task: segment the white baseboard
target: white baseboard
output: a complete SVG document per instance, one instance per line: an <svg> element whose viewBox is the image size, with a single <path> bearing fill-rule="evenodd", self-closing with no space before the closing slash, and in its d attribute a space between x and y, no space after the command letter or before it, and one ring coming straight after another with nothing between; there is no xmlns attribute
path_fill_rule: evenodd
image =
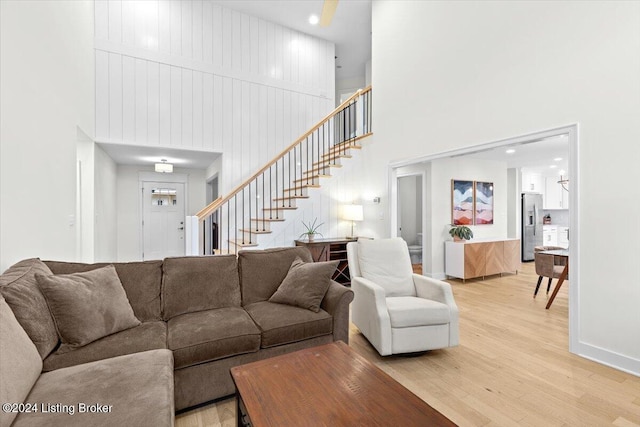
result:
<svg viewBox="0 0 640 427"><path fill-rule="evenodd" d="M581 342L580 342L576 350L575 354L590 360L622 371L640 377L640 360L636 359L595 346Z"/></svg>

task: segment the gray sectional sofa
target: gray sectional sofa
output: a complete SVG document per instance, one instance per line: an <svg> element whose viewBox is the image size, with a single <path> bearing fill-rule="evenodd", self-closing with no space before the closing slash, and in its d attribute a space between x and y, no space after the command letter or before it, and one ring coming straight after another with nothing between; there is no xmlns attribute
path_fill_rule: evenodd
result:
<svg viewBox="0 0 640 427"><path fill-rule="evenodd" d="M134 315L127 328L87 343L82 342L105 331L86 331L84 325L71 325L80 341L60 340L60 332L68 307L53 298L66 275L80 276L80 287L87 276L108 269L108 264L87 264L29 259L16 264L0 276L2 335L0 339L0 373L3 377L0 395L2 402L92 403L113 406L109 413L85 414L93 425L151 425L172 425L174 412L233 394L235 389L228 369L234 366L337 340L348 342L349 305L353 298L353 291L331 280L317 312L299 306L269 301L285 278L290 280L290 269L297 257L309 264L313 260L305 247L294 247L241 252L237 255L170 258L164 260L113 264ZM35 414L0 413L0 425L88 425L88 421L77 415L62 417L41 413ZM107 316L106 333L117 323ZM80 301L86 306L85 297L78 292ZM108 308L119 303L104 303Z"/></svg>

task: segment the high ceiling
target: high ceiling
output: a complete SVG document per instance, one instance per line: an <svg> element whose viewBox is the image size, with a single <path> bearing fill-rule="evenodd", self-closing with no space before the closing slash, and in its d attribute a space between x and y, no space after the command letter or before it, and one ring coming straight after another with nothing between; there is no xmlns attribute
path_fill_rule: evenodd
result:
<svg viewBox="0 0 640 427"><path fill-rule="evenodd" d="M313 14L321 16L324 0L211 0L215 4L291 28L298 31L333 42L336 47L336 80L364 77L366 64L371 57L371 0L340 0L331 23L327 28L309 24L309 16ZM220 154L186 150L132 146L117 144L99 144L118 164L141 165L158 162L162 157L177 167L204 169Z"/></svg>
<svg viewBox="0 0 640 427"><path fill-rule="evenodd" d="M309 23L309 16L313 14L321 16L324 0L212 0L215 4L288 27L307 34L333 42L336 46L336 81L360 76L364 76L366 62L371 58L371 0L339 0L338 5L329 27L314 26Z"/></svg>

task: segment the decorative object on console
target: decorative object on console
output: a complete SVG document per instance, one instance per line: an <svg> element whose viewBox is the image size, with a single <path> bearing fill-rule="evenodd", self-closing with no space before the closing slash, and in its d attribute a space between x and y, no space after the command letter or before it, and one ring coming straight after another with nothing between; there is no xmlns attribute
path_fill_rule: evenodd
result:
<svg viewBox="0 0 640 427"><path fill-rule="evenodd" d="M473 224L474 200L474 182L472 181L452 180L452 219L451 223L454 225L469 225Z"/></svg>
<svg viewBox="0 0 640 427"><path fill-rule="evenodd" d="M306 230L306 231L301 234L299 238L306 236L308 241L310 242L314 241L315 235L317 234L323 237L323 235L317 231L322 224L323 226L323 222L317 225L316 226L317 218L315 218L312 224L310 221L307 225L303 220L302 223Z"/></svg>
<svg viewBox="0 0 640 427"><path fill-rule="evenodd" d="M493 203L493 199L494 187L492 182L482 182L476 181L474 184L475 189L474 194L474 225L484 225L493 224L493 212L494 208Z"/></svg>
<svg viewBox="0 0 640 427"><path fill-rule="evenodd" d="M449 234L454 238L454 241L459 241L470 240L473 236L473 231L469 227L462 225L458 226L454 226L449 230Z"/></svg>
<svg viewBox="0 0 640 427"><path fill-rule="evenodd" d="M343 219L351 221L351 235L346 237L349 239L355 238L353 229L355 221L363 221L363 205L352 204L350 205L345 205L343 208Z"/></svg>

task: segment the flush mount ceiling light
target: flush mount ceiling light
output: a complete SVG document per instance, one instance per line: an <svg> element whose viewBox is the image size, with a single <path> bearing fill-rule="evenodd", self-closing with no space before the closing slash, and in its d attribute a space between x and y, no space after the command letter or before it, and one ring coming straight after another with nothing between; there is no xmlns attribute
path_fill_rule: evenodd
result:
<svg viewBox="0 0 640 427"><path fill-rule="evenodd" d="M167 163L167 159L161 159L161 163L156 163L155 166L155 172L164 173L172 173L173 171L173 164Z"/></svg>
<svg viewBox="0 0 640 427"><path fill-rule="evenodd" d="M560 161L564 159L561 157L557 157L552 160L556 161Z"/></svg>
<svg viewBox="0 0 640 427"><path fill-rule="evenodd" d="M309 16L308 20L309 24L313 25L317 25L319 23L319 19L320 20L318 16L314 14L313 14Z"/></svg>
<svg viewBox="0 0 640 427"><path fill-rule="evenodd" d="M549 168L553 168L552 169L557 167L557 165L550 165Z"/></svg>

